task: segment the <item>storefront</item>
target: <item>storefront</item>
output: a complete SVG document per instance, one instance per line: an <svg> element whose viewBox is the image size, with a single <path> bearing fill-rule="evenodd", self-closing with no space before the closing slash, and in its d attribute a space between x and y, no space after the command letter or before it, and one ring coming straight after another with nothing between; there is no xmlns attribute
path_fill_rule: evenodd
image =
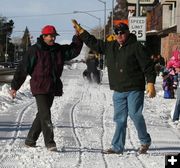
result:
<svg viewBox="0 0 180 168"><path fill-rule="evenodd" d="M179 50L180 48L180 25L179 18L178 20L179 3L177 0L161 0L161 3L154 7L147 15L147 29L148 29L146 34L147 36L147 45L149 45L151 49L155 54L158 53L162 55L165 59L166 63L169 60L172 55L173 50Z"/></svg>

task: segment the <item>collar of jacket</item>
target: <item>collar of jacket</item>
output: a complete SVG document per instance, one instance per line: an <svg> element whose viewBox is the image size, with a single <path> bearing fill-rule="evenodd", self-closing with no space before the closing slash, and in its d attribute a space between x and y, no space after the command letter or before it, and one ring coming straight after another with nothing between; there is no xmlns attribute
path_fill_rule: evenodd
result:
<svg viewBox="0 0 180 168"><path fill-rule="evenodd" d="M47 45L44 41L42 37L42 34L41 36L37 38L37 43L36 43L38 47L39 48L43 50L55 51L59 49L60 45L56 43L52 46Z"/></svg>

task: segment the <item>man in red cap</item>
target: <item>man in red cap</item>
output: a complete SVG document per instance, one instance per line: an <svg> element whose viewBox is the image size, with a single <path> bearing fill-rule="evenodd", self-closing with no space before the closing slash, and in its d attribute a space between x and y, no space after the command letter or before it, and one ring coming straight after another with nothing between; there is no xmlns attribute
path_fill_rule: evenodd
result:
<svg viewBox="0 0 180 168"><path fill-rule="evenodd" d="M154 85L155 81L156 75L154 68L154 64L148 55L146 48L138 41L135 35L129 32L129 28L127 24L122 23L116 26L114 30L116 40L110 41L105 41L97 39L86 31L78 24L76 20L73 20L73 24L75 29L79 32L79 36L84 43L93 50L101 54L105 55L108 71L110 89L114 91L113 97L114 109L114 120L116 124L116 129L112 141L112 147L103 153L110 154L123 154L125 142L126 135L127 119L128 115L132 119L136 128L141 145L138 151L141 154L146 153L151 143L151 138L147 131L145 121L142 112L143 110L145 85L147 81L147 92L149 97L153 98L156 94Z"/></svg>
<svg viewBox="0 0 180 168"><path fill-rule="evenodd" d="M63 90L62 91L63 85L60 78L63 70L64 61L70 60L78 56L81 50L83 43L79 38L77 33L73 37L71 45L62 45L55 43L55 39L58 34L54 26L48 25L42 28L40 37L37 39L37 43L31 46L28 50L24 56L17 69L13 79L11 85L10 95L14 98L16 97L16 92L21 86L25 80L27 75L31 76L30 84L32 93L35 97L38 111L25 141L25 145L29 147L36 147L36 142L42 130L44 139L45 145L49 151L57 151L56 144L54 138L53 127L51 119L51 113L50 109L53 102L54 96L62 96Z"/></svg>

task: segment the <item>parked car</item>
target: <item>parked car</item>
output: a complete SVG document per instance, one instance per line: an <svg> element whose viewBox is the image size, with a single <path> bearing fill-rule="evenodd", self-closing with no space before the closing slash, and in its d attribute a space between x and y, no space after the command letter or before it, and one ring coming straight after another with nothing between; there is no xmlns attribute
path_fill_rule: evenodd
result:
<svg viewBox="0 0 180 168"><path fill-rule="evenodd" d="M5 68L15 68L15 66L13 62L0 62L0 67Z"/></svg>

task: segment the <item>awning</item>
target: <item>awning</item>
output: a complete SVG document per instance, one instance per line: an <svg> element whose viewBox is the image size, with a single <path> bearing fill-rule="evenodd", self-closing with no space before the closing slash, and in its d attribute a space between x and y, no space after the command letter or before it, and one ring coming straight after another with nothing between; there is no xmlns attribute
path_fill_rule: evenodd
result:
<svg viewBox="0 0 180 168"><path fill-rule="evenodd" d="M154 35L161 36L161 37L166 36L170 33L176 33L177 31L177 25L176 25L174 26L173 26L169 28L167 28L163 30L158 31L156 30L148 31L146 32L146 36L150 36Z"/></svg>

